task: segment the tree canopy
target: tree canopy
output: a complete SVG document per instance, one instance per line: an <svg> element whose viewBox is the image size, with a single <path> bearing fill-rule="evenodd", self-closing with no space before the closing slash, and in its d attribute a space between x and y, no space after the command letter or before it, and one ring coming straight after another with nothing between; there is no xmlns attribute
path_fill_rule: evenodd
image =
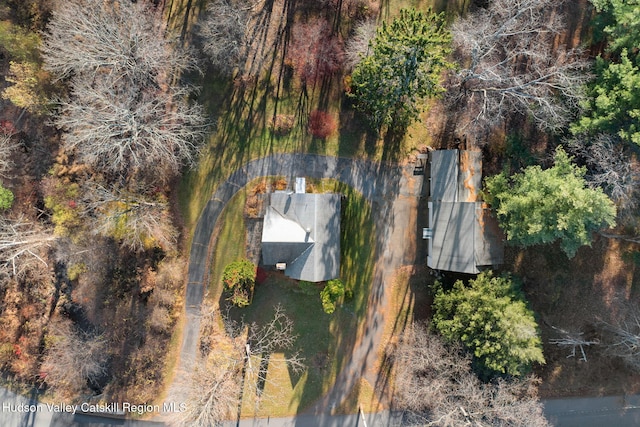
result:
<svg viewBox="0 0 640 427"><path fill-rule="evenodd" d="M605 132L618 135L627 141L640 145L640 97L637 92L640 85L640 54L638 47L640 40L640 0L591 0L600 14L601 29L608 45L606 57L598 56L594 69L596 78L587 86L588 98L584 103L585 113L572 127L572 132L594 134L600 132Z"/></svg>
<svg viewBox="0 0 640 427"><path fill-rule="evenodd" d="M550 243L560 241L561 248L570 258L575 255L579 247L590 244L592 232L602 228L615 226L616 209L614 204L600 188L589 188L585 180L586 169L575 165L563 149L558 147L555 156L555 166L543 170L539 165L527 167L524 171L509 178L505 172L485 180L485 195L487 200L494 208L501 226L506 233L507 240L518 245L525 246Z"/></svg>
<svg viewBox="0 0 640 427"><path fill-rule="evenodd" d="M224 268L222 279L225 291L230 295L229 300L236 306L241 307L248 306L252 301L256 275L256 266L249 260L243 259L229 264Z"/></svg>
<svg viewBox="0 0 640 427"><path fill-rule="evenodd" d="M568 28L563 15L556 10L557 1L551 0L489 0L486 8L479 7L455 21L452 27L454 54L459 66L448 82L449 86L448 97L453 109L467 109L475 133L481 130L488 131L516 114L521 114L530 118L542 129L556 130L561 129L571 120L583 95L582 87L589 77L585 71L589 65L579 49L569 49L558 43L558 35Z"/></svg>
<svg viewBox="0 0 640 427"><path fill-rule="evenodd" d="M485 383L479 380L472 370L472 363L470 355L464 352L459 343L445 344L442 338L429 330L427 324L413 323L406 328L392 354L395 372L392 378L395 384L394 403L396 407L404 412L403 419L408 422L404 425L423 426L461 426L465 425L484 426L535 427L549 427L549 423L544 417L542 404L537 395L537 378L530 376L502 379Z"/></svg>
<svg viewBox="0 0 640 427"><path fill-rule="evenodd" d="M447 292L440 287L437 289L433 304L434 310L433 323L438 332L448 340L454 342L460 341L475 357L479 365L489 373L506 374L516 376L522 375L528 371L532 363L544 363L541 342L533 312L527 307L524 298L510 276L496 277L490 272L483 272L467 286L460 280L456 281L451 291Z"/></svg>
<svg viewBox="0 0 640 427"><path fill-rule="evenodd" d="M427 97L440 95L443 91L440 83L442 70L451 66L446 58L450 51L450 34L445 27L442 14L435 14L430 10L424 13L413 9L403 10L390 24L384 23L371 43L370 54L362 59L355 68L352 75L352 89L351 96L357 101L357 108L366 114L372 127L378 131L383 126L398 129L403 129L416 119L422 108L421 102Z"/></svg>
<svg viewBox="0 0 640 427"><path fill-rule="evenodd" d="M44 67L59 79L70 79L70 99L60 101L60 111L55 120L57 126L64 130L63 147L70 152L75 152L77 158L97 171L106 173L116 180L120 177L144 179L157 184L178 173L182 166L193 164L204 136L206 121L202 108L196 104L188 102L189 87L173 85L184 69L194 66L194 60L171 39L166 37L161 24L145 2L138 3L91 0L70 0L57 6L48 25L42 47Z"/></svg>

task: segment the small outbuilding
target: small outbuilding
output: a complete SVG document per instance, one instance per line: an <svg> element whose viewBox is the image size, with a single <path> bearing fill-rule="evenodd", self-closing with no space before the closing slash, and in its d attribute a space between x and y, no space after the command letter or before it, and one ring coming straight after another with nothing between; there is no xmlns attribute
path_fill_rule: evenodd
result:
<svg viewBox="0 0 640 427"><path fill-rule="evenodd" d="M294 279L317 282L338 278L340 267L340 224L341 198L339 194L324 194L276 192L270 195L270 200L264 219L262 238L262 259L263 265L284 270L285 275Z"/></svg>
<svg viewBox="0 0 640 427"><path fill-rule="evenodd" d="M430 199L428 203L429 217L429 227L423 234L429 243L427 264L432 269L463 273L478 274L482 268L504 263L504 236L488 205L480 199L482 171L482 163L481 152L462 150L437 150L430 153Z"/></svg>

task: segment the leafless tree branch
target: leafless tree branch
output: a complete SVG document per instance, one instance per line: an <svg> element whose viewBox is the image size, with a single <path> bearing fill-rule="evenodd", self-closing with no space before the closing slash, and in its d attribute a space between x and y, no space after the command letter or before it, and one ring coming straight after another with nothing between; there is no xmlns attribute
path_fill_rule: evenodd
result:
<svg viewBox="0 0 640 427"><path fill-rule="evenodd" d="M345 47L345 64L348 69L352 69L365 57L369 54L371 40L375 37L377 25L375 19L369 19L358 23L355 28L353 34L348 40Z"/></svg>
<svg viewBox="0 0 640 427"><path fill-rule="evenodd" d="M607 353L612 356L618 357L630 368L636 371L640 371L640 312L636 306L628 307L628 312L624 319L617 323L609 323L603 321L599 323L603 333L602 338Z"/></svg>
<svg viewBox="0 0 640 427"><path fill-rule="evenodd" d="M632 216L638 205L638 193L637 186L640 181L640 172L637 163L625 148L625 144L619 136L608 134L599 134L593 137L580 135L566 141L570 152L586 163L588 171L587 178L590 185L601 187L612 199L618 207L618 216L624 220L626 216Z"/></svg>
<svg viewBox="0 0 640 427"><path fill-rule="evenodd" d="M246 5L241 1L217 0L208 4L206 17L199 28L199 33L202 39L204 53L216 69L226 74L232 74L234 70L243 66L247 56L250 42L247 37L247 27L250 16L250 6Z"/></svg>
<svg viewBox="0 0 640 427"><path fill-rule="evenodd" d="M464 425L485 426L507 425L524 427L549 425L542 412L542 406L537 397L535 378L528 378L521 380L500 380L487 384L481 383L471 371L469 357L457 346L445 346L439 337L430 333L425 325L414 324L412 328L404 334L394 354L394 363L396 371L395 386L397 403L400 409L406 411L406 420L410 425L451 427Z"/></svg>
<svg viewBox="0 0 640 427"><path fill-rule="evenodd" d="M277 399L277 396L269 395L268 390L276 390L276 382L267 375L269 364L284 364L295 373L304 369L303 361L298 352L290 352L297 338L293 333L293 321L287 317L281 306L277 306L273 316L266 324L246 323L231 320L228 315L224 317L224 331L217 331L217 317L210 311L203 316L202 328L209 336L203 337L204 344L200 348L212 350L212 342L216 340L216 349L210 352L198 362L193 375L180 384L179 393L190 397L186 400L188 409L178 416L177 424L187 426L218 426L234 412L242 403L241 399L253 395L257 407L263 400Z"/></svg>
<svg viewBox="0 0 640 427"><path fill-rule="evenodd" d="M448 95L450 103L466 109L472 118L470 122L462 125L486 130L503 122L513 111L532 117L540 128L554 130L561 128L573 117L583 96L581 87L590 78L587 70L589 65L581 51L557 46L557 35L564 27L564 20L557 10L558 3L551 0L491 0L486 9L479 9L453 23L452 32L456 55L461 68L451 76Z"/></svg>
<svg viewBox="0 0 640 427"><path fill-rule="evenodd" d="M17 276L23 273L34 263L41 263L47 267L46 257L43 252L46 248L51 246L56 239L51 230L43 229L36 224L20 218L16 220L12 220L4 217L0 217L0 275L4 274L12 276Z"/></svg>
<svg viewBox="0 0 640 427"><path fill-rule="evenodd" d="M17 147L17 143L13 139L11 134L0 132L0 176L5 176L4 174L10 170L13 166L13 162L11 160L11 156L14 151Z"/></svg>
<svg viewBox="0 0 640 427"><path fill-rule="evenodd" d="M166 252L174 249L177 239L177 230L173 227L168 203L164 196L157 194L155 198L147 196L145 191L136 191L132 192L122 188L108 188L93 181L88 181L83 185L82 210L82 216L93 223L92 233L119 239L122 245L134 251L147 249L150 244L163 248Z"/></svg>
<svg viewBox="0 0 640 427"><path fill-rule="evenodd" d="M204 136L206 125L202 109L198 105L186 103L186 89L174 88L164 91L151 88L120 87L109 79L102 79L93 83L81 80L72 85L72 96L70 100L61 102L61 113L56 119L57 126L67 131L64 144L71 151L75 151L80 161L110 173L134 175L138 172L154 171L161 176L166 172L177 173L182 165L192 165L197 158L198 146Z"/></svg>
<svg viewBox="0 0 640 427"><path fill-rule="evenodd" d="M187 52L178 48L174 42L166 38L163 26L148 9L146 2L136 2L105 0L70 0L59 3L53 12L42 47L45 68L61 78L65 78L85 74L96 76L103 73L111 75L113 81L124 79L145 86L150 78L168 81L186 68L195 66L195 62Z"/></svg>
<svg viewBox="0 0 640 427"><path fill-rule="evenodd" d="M579 348L581 353L581 357L579 360L587 362L586 351L585 353L584 347L600 344L599 340L595 339L590 340L585 338L583 332L569 332L552 326L553 329L559 332L563 337L549 340L549 343L561 347L571 347L571 353L566 357L568 358L576 356L576 349Z"/></svg>
<svg viewBox="0 0 640 427"><path fill-rule="evenodd" d="M72 394L80 392L86 385L87 381L94 381L107 372L106 363L108 358L106 341L102 335L92 335L78 330L69 323L58 323L50 335L49 339L53 343L47 351L42 369L46 374L45 380L50 385Z"/></svg>
<svg viewBox="0 0 640 427"><path fill-rule="evenodd" d="M142 174L165 179L179 170L181 166L192 164L197 156L197 147L203 139L206 126L202 108L188 103L189 90L173 84L183 69L196 66L194 60L171 40L166 38L161 24L156 15L147 10L146 2L122 2L110 0L72 0L60 3L53 14L42 48L45 67L62 78L70 78L71 98L59 102L60 110L55 120L57 126L66 131L63 144L67 150L75 153L78 159L100 171L128 177Z"/></svg>

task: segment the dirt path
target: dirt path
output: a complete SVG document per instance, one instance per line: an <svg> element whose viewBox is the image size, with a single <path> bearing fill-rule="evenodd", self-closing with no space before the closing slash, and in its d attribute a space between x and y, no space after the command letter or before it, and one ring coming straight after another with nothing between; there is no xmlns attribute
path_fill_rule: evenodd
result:
<svg viewBox="0 0 640 427"><path fill-rule="evenodd" d="M315 413L327 413L346 398L355 384L364 376L375 385L375 365L384 327L384 310L389 301L385 286L401 265L415 262L415 243L418 235L415 222L417 200L421 190L421 182L412 175L410 166L404 167L354 159L340 158L308 154L277 154L246 163L218 187L203 211L196 227L191 248L186 295L186 320L183 334L178 367L178 376L191 370L197 354L200 325L200 308L204 294L210 262L213 229L225 205L238 191L254 179L265 176L281 175L291 178L298 176L336 179L356 189L371 203L378 234L376 252L378 256L363 334L353 351L348 363L340 374L333 389L310 410ZM169 396L173 395L170 387Z"/></svg>

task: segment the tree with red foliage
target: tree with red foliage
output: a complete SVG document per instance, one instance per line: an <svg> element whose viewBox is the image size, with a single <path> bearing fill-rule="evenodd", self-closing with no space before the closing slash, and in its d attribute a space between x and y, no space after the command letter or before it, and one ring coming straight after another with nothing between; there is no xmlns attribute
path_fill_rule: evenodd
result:
<svg viewBox="0 0 640 427"><path fill-rule="evenodd" d="M342 68L344 57L344 44L342 38L332 32L331 26L326 19L319 19L294 26L292 33L292 40L287 53L287 64L293 67L295 74L304 83L317 80L335 73Z"/></svg>
<svg viewBox="0 0 640 427"><path fill-rule="evenodd" d="M315 110L310 113L308 127L309 131L315 138L319 138L323 139L327 137L336 131L336 122L333 116L327 112L319 110Z"/></svg>

